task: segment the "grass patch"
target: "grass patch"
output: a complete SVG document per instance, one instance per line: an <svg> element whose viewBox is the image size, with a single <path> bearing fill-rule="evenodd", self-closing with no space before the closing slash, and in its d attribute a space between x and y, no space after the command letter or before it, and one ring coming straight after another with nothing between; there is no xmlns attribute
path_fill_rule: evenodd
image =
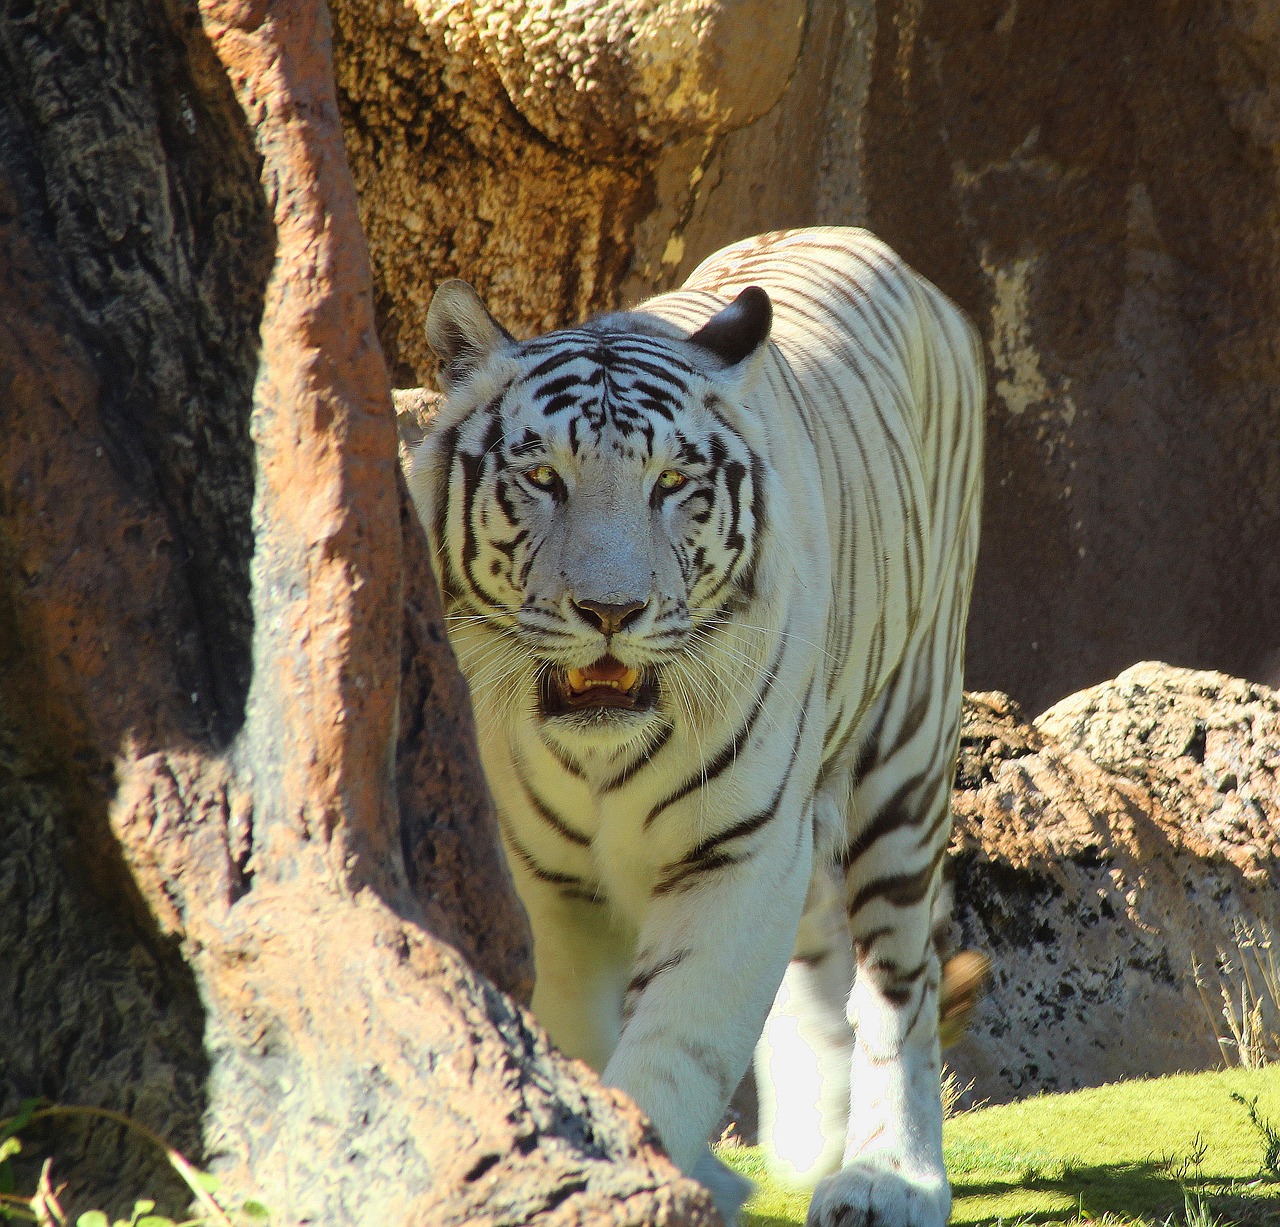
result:
<svg viewBox="0 0 1280 1227"><path fill-rule="evenodd" d="M1155 1227L1226 1227L1280 1227L1280 1182L1268 1167L1269 1129L1280 1125L1280 1065L1130 1082L1064 1095L1050 1095L966 1113L947 1122L943 1136L954 1196L952 1223L967 1227L1069 1223L1146 1224ZM808 1198L783 1191L769 1184L760 1152L749 1147L721 1150L720 1157L760 1185L743 1218L748 1227L789 1227L803 1223Z"/></svg>

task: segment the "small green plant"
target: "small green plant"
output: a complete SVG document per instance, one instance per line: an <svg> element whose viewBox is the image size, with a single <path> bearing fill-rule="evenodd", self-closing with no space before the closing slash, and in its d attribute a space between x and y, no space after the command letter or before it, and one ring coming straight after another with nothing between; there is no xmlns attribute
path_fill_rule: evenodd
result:
<svg viewBox="0 0 1280 1227"><path fill-rule="evenodd" d="M1190 1186L1203 1182L1203 1165L1209 1148L1201 1133L1197 1132L1187 1153L1180 1156L1168 1155L1158 1161L1157 1166L1179 1185L1182 1191L1184 1214L1180 1221L1174 1213L1166 1217L1161 1227L1236 1227L1232 1222L1220 1219L1212 1213L1207 1194Z"/></svg>
<svg viewBox="0 0 1280 1227"><path fill-rule="evenodd" d="M1259 1135L1264 1147L1262 1174L1267 1175L1272 1179L1280 1180L1280 1132L1274 1124L1260 1114L1257 1109L1258 1097L1248 1100L1238 1092L1231 1092L1231 1098L1246 1108L1251 1124Z"/></svg>
<svg viewBox="0 0 1280 1227"><path fill-rule="evenodd" d="M112 1220L103 1210L88 1210L77 1217L74 1227L237 1227L246 1222L266 1222L270 1217L269 1211L257 1201L246 1201L232 1215L212 1195L218 1190L218 1178L195 1168L184 1156L147 1127L124 1114L110 1109L63 1105L46 1105L40 1100L26 1100L13 1117L0 1121L0 1220L33 1222L40 1227L70 1227L59 1200L65 1185L52 1185L52 1159L45 1159L36 1191L29 1196L16 1192L13 1159L23 1151L18 1133L39 1121L81 1117L110 1120L142 1136L163 1151L170 1164L191 1189L202 1212L196 1217L178 1222L168 1216L154 1213L156 1203L149 1199L137 1199L130 1218Z"/></svg>
<svg viewBox="0 0 1280 1227"><path fill-rule="evenodd" d="M1185 1227L1235 1227L1234 1223L1228 1220L1218 1218L1211 1210L1207 1196L1201 1192L1192 1191L1184 1185L1182 1190L1184 1205L1184 1219ZM1163 1227L1182 1227L1182 1223L1178 1223L1174 1214L1165 1219Z"/></svg>
<svg viewBox="0 0 1280 1227"><path fill-rule="evenodd" d="M1159 1161L1159 1166L1175 1181L1184 1187L1188 1184L1198 1182L1201 1178L1203 1163L1207 1153L1208 1147L1200 1132L1196 1132L1188 1153L1180 1157L1167 1155Z"/></svg>

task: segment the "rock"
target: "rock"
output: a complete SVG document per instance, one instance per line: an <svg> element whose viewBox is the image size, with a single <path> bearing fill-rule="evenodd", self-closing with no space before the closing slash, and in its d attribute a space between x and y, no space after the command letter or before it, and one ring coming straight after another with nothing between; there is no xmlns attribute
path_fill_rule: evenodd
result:
<svg viewBox="0 0 1280 1227"><path fill-rule="evenodd" d="M759 117L778 101L793 70L806 17L805 0L596 0L589 4L559 0L475 0L470 15L485 53L521 116L550 141L574 153L602 160L643 153L696 134L707 141ZM426 22L439 17L435 6L419 0L418 10Z"/></svg>
<svg viewBox="0 0 1280 1227"><path fill-rule="evenodd" d="M1249 879L1264 878L1273 871L1280 851L1280 781L1280 696L1270 688L1217 673L1177 669L1146 661L1122 672L1115 680L1068 697L1040 716L1035 725L1061 744L1085 754L1102 768L1146 785L1165 808L1179 816L1186 836L1203 841L1240 868Z"/></svg>
<svg viewBox="0 0 1280 1227"><path fill-rule="evenodd" d="M438 411L443 399L442 394L425 389L416 387L404 389L392 389L392 395L398 439L398 453L402 468L407 476L412 453L421 441L431 420Z"/></svg>
<svg viewBox="0 0 1280 1227"><path fill-rule="evenodd" d="M5 419L0 464L0 1118L31 1097L122 1112L153 1132L151 1141L111 1120L47 1121L24 1133L15 1186L25 1192L48 1153L70 1218L93 1206L127 1218L137 1196L182 1219L191 1197L154 1142L157 1134L218 1176L225 1196L261 1199L277 1222L368 1227L474 1224L709 1224L718 1221L706 1192L679 1174L637 1108L552 1047L515 999L529 988L528 929L501 856L461 676L446 641L423 535L396 470L387 376L374 332L371 280L338 125L324 0L265 5L219 0L176 6L87 2L27 5L21 21L0 20L0 72L10 90L0 136L0 355Z"/></svg>
<svg viewBox="0 0 1280 1227"><path fill-rule="evenodd" d="M957 891L954 942L990 955L994 980L967 1037L947 1057L962 1081L974 1080L973 1097L1000 1102L1041 1090L1075 1089L1129 1077L1215 1067L1223 1056L1214 1027L1219 956L1237 946L1237 925L1280 930L1280 781L1280 696L1266 688L1221 675L1145 663L1055 706L1033 723L1002 693L968 695L954 802ZM1192 960L1206 970L1207 994L1198 991Z"/></svg>
<svg viewBox="0 0 1280 1227"><path fill-rule="evenodd" d="M464 5L437 0L333 0L335 64L349 157L375 267L380 337L398 383L421 383L435 368L421 327L434 286L452 275L472 280L497 318L517 335L531 335L622 304L622 288L638 251L661 271L674 273L685 247L669 223L632 233L647 215L682 209L724 137L772 110L789 88L807 25L804 0L488 0Z"/></svg>

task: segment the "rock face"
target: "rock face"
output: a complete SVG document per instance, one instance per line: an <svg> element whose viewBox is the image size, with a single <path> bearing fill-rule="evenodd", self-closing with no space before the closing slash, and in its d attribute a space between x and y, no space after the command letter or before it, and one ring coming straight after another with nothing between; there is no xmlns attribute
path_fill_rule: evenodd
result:
<svg viewBox="0 0 1280 1227"><path fill-rule="evenodd" d="M378 274L380 334L398 383L421 384L434 368L421 327L434 285L453 275L472 280L503 324L521 333L547 329L619 302L619 291L635 255L634 229L673 186L659 187L655 176L669 149L705 151L773 106L790 81L805 24L805 0L633 0L448 3L441 0L337 0L332 6L347 148L360 194L362 218ZM692 175L699 159L683 156L667 178ZM669 234L656 237L659 268Z"/></svg>
<svg viewBox="0 0 1280 1227"><path fill-rule="evenodd" d="M962 305L983 330L992 374L985 529L969 637L969 687L1003 689L1034 712L1145 657L1274 681L1280 642L1280 555L1271 547L1280 511L1280 455L1273 442L1280 363L1271 326L1280 302L1280 69L1280 6L1276 0L1065 5L1049 0L823 0L765 5L748 0L540 1L334 0L344 124L376 270L380 333L402 385L426 383L433 367L420 331L433 284L450 275L473 280L508 327L527 334L669 287L724 243L764 229L819 223L869 224Z"/></svg>
<svg viewBox="0 0 1280 1227"><path fill-rule="evenodd" d="M967 1038L947 1055L962 1080L974 1079L974 1097L999 1102L1038 1090L1074 1089L1127 1077L1217 1066L1223 1055L1191 970L1193 957L1215 982L1218 953L1234 949L1236 922L1280 930L1280 694L1218 674L1145 663L1061 702L1031 724L1007 697L996 693L969 695L954 803L958 900L954 939L991 956L993 984Z"/></svg>
<svg viewBox="0 0 1280 1227"><path fill-rule="evenodd" d="M970 687L1000 687L1035 711L1140 659L1159 658L1273 682L1280 633L1280 557L1272 546L1280 504L1280 454L1274 445L1277 352L1271 328L1280 288L1280 205L1273 187L1280 156L1280 6L1270 0L1132 5L1110 0L1084 7L1037 0L952 5L940 0L878 2L863 178L870 223L958 299L982 325L992 366L985 533L970 634Z"/></svg>

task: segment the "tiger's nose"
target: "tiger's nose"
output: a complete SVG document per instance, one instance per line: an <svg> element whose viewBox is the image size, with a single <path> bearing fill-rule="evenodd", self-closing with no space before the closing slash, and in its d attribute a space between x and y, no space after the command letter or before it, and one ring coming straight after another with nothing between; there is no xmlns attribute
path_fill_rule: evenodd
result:
<svg viewBox="0 0 1280 1227"><path fill-rule="evenodd" d="M572 598L574 608L581 618L595 629L602 631L606 636L627 628L648 607L649 601L637 601L615 604Z"/></svg>

